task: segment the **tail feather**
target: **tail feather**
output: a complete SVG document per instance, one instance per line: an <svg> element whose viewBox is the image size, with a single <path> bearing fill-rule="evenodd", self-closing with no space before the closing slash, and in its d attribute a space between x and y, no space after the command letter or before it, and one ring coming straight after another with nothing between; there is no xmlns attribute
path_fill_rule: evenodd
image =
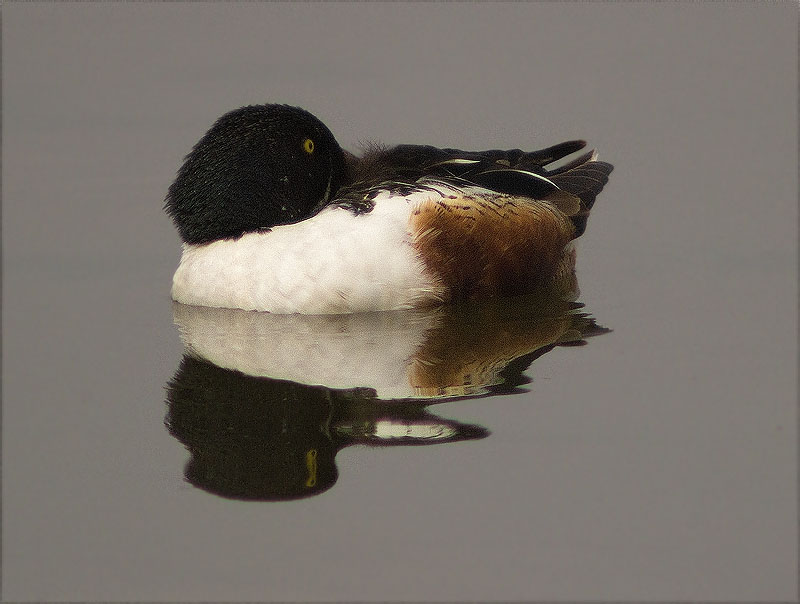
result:
<svg viewBox="0 0 800 604"><path fill-rule="evenodd" d="M613 167L609 162L597 161L595 152L585 154L569 163L550 172L545 173L547 177L561 189L578 197L581 201L582 206L581 211L571 217L576 230L575 235L576 239L585 232L589 214L598 194L601 192L608 180Z"/></svg>
<svg viewBox="0 0 800 604"><path fill-rule="evenodd" d="M595 161L590 161L582 165L558 174L547 174L547 177L562 189L579 197L583 202L587 209L591 209L596 197L600 193L607 182L613 166L607 162Z"/></svg>

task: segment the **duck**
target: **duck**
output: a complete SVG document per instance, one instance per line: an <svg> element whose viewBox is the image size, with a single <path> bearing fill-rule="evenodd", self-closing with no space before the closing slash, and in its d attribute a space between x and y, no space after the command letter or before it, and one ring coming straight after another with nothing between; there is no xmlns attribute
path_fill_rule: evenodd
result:
<svg viewBox="0 0 800 604"><path fill-rule="evenodd" d="M172 281L172 299L181 304L286 314L339 314L421 308L465 301L527 294L552 284L574 268L575 241L585 230L590 210L614 167L577 139L535 151L509 150L467 151L423 145L368 145L360 157L342 149L329 129L316 117L300 107L282 104L248 105L226 113L216 121L186 157L166 195L165 212L172 218L182 242L181 259Z"/></svg>

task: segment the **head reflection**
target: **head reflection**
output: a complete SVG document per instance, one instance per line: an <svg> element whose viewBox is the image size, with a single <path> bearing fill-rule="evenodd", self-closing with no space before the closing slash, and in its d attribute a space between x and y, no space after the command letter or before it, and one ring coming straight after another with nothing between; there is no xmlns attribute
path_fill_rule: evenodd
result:
<svg viewBox="0 0 800 604"><path fill-rule="evenodd" d="M481 438L489 434L484 428L435 417L427 412L424 404L388 405L375 399L374 391L363 389L339 391L287 381L248 376L236 371L218 367L207 361L185 355L167 390L168 412L166 422L171 433L187 447L192 456L185 469L186 480L198 487L225 497L249 500L282 500L306 497L323 492L335 484L338 474L333 458L340 449L351 444L390 445L425 444Z"/></svg>
<svg viewBox="0 0 800 604"><path fill-rule="evenodd" d="M174 315L186 350L177 372L167 385L167 427L187 448L191 456L185 470L186 479L197 487L227 498L268 501L297 499L323 493L337 481L336 453L349 445L391 446L436 444L486 438L488 429L439 417L428 410L429 405L464 398L514 392L530 379L522 374L534 359L557 346L583 343L585 338L606 331L565 296L551 293L434 309L335 316L280 315L174 304Z"/></svg>

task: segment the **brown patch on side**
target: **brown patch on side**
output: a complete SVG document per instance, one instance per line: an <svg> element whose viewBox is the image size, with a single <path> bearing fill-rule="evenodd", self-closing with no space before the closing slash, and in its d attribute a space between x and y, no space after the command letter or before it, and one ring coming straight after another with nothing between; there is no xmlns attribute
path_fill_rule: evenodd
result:
<svg viewBox="0 0 800 604"><path fill-rule="evenodd" d="M450 299L470 299L523 294L547 285L563 265L564 248L573 238L574 226L568 217L549 202L499 195L478 198L462 196L453 199L431 199L420 203L412 213L409 226L414 244L430 272L437 277L450 292Z"/></svg>

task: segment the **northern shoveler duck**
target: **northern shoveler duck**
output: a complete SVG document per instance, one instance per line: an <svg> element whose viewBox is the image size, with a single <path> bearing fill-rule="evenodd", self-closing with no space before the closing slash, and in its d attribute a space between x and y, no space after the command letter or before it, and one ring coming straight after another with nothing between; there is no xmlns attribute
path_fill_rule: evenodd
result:
<svg viewBox="0 0 800 604"><path fill-rule="evenodd" d="M326 314L423 307L457 300L523 294L545 285L575 261L571 241L583 233L591 207L613 168L590 150L554 169L546 167L585 148L585 141L571 141L533 152L495 150L474 152L414 145L369 148L361 158L343 151L327 127L307 111L286 105L271 104L242 107L221 117L191 150L168 192L165 206L184 243L180 264L173 278L172 297L180 303L283 313Z"/></svg>

